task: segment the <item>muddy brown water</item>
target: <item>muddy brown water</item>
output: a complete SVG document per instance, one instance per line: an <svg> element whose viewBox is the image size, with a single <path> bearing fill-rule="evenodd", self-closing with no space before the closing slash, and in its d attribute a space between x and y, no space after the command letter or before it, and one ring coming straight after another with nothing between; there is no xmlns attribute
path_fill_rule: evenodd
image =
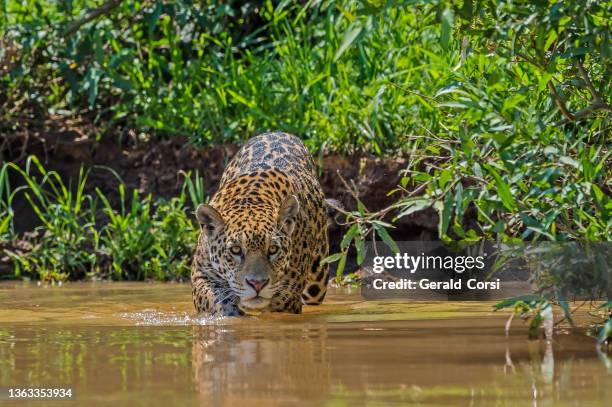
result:
<svg viewBox="0 0 612 407"><path fill-rule="evenodd" d="M19 401L0 399L0 405L10 405L217 406L312 406L409 405L432 406L447 405L470 406L609 406L612 399L612 357L597 351L591 338L559 330L552 345L526 339L526 329L519 321L506 338L504 327L508 314L491 312L491 303L443 303L364 301L357 292L333 290L323 306L306 308L302 315L271 314L242 318L214 318L193 316L188 284L102 283L73 283L58 287L39 287L34 284L2 283L0 287L0 388L17 387L70 387L74 391L72 400Z"/></svg>

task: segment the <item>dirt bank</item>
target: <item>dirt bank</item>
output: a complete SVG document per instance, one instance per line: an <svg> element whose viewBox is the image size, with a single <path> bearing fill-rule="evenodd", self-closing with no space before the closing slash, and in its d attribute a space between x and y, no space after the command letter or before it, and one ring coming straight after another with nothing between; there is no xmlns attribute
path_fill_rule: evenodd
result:
<svg viewBox="0 0 612 407"><path fill-rule="evenodd" d="M48 170L55 170L66 180L77 181L81 166L92 168L88 183L90 189L98 187L112 200L118 200L118 179L103 167L112 168L122 179L128 188L134 188L144 194L150 193L155 197L169 197L177 195L183 182L182 171L197 171L204 179L206 192L211 195L215 192L226 164L236 152L240 146L228 145L200 148L189 145L185 139L175 137L155 142L137 142L129 133L119 144L119 137L104 137L99 141L95 141L95 128L78 123L72 126L53 126L38 132L36 137L14 137L5 147L0 156L5 160L23 162L27 156L33 154L38 156ZM327 197L336 199L349 209L354 209L356 204L343 184L339 175L356 186L360 198L369 210L381 209L394 201L394 197L386 194L398 185L400 177L398 173L406 164L406 157L387 157L326 155L317 159L321 182ZM436 237L437 217L435 211L426 211L401 220L390 234L398 240L421 239L431 240ZM21 196L14 202L16 230L26 232L37 226L37 220L27 203ZM331 246L337 246L342 237L343 229L335 224L330 231ZM11 179L14 188L21 180L15 176ZM6 264L0 268L6 270Z"/></svg>

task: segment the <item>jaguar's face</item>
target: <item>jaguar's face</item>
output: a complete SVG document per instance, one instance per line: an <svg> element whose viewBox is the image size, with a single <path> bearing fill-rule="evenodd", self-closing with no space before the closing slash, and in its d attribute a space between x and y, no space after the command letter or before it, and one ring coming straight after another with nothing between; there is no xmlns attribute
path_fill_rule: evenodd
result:
<svg viewBox="0 0 612 407"><path fill-rule="evenodd" d="M226 251L226 260L230 271L227 275L229 284L233 291L240 299L240 307L247 311L249 309L258 310L266 307L277 290L286 267L290 245L290 238L279 233L274 229L271 233L252 235L247 231L236 234L227 240Z"/></svg>
<svg viewBox="0 0 612 407"><path fill-rule="evenodd" d="M281 287L282 278L286 270L291 246L291 236L294 226L295 218L299 210L299 204L295 196L290 196L271 214L269 222L249 221L247 211L242 211L234 216L224 216L209 205L200 205L195 213L202 226L203 233L207 234L209 244L209 254L211 262L227 282L229 287L227 296L238 296L239 306L244 312L264 310L268 306L272 298Z"/></svg>

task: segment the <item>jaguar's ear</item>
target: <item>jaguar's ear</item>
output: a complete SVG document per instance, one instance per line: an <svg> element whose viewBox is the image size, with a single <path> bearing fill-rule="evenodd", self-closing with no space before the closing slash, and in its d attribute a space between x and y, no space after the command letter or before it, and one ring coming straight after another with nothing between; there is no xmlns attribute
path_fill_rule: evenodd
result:
<svg viewBox="0 0 612 407"><path fill-rule="evenodd" d="M289 195L283 202L280 207L277 221L279 226L280 227L285 230L288 235L292 234L295 224L295 219L299 211L300 207L299 201L297 199L294 195Z"/></svg>
<svg viewBox="0 0 612 407"><path fill-rule="evenodd" d="M207 234L211 234L212 232L220 230L224 226L225 222L219 212L211 206L207 204L200 204L196 210L196 217L202 228Z"/></svg>

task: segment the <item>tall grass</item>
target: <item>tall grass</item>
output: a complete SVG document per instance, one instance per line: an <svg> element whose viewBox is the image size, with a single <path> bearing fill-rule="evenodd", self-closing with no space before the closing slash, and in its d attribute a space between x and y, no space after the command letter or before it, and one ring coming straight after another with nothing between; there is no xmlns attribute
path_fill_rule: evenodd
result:
<svg viewBox="0 0 612 407"><path fill-rule="evenodd" d="M42 225L38 230L42 234L41 238L33 243L32 256L21 256L9 250L9 255L14 261L16 277L25 274L37 274L42 279L65 279L70 275L82 278L95 264L95 252L91 242L96 240L95 219L95 202L84 191L88 173L81 169L75 190L65 184L57 172L45 170L38 159L31 157L26 161L24 169L12 163L6 164L6 168L17 172L25 180L25 185L17 190L22 193Z"/></svg>
<svg viewBox="0 0 612 407"><path fill-rule="evenodd" d="M119 208L114 206L100 189L90 192L87 180L89 171L82 168L75 185L67 185L57 172L46 170L36 157L30 156L23 167L10 163L3 164L0 174L6 177L10 170L21 176L24 184L10 195L11 199L17 194L23 195L36 215L40 224L32 234L16 235L9 229L4 236L6 241L20 242L14 248L5 250L13 262L15 276L58 281L69 279L100 278L138 280L149 279L166 280L187 278L190 272L190 259L196 237L197 226L191 218L192 207L186 204L187 195L199 197L193 185L202 185L202 179L197 176L192 180L189 173L179 196L170 200L161 199L154 201L150 195L141 197L135 189L127 197L125 184L119 183ZM11 203L6 194L0 196L0 208L5 208L6 213L11 214ZM2 218L2 224L10 223L11 217Z"/></svg>
<svg viewBox="0 0 612 407"><path fill-rule="evenodd" d="M11 203L12 203L12 197L8 175L8 167L3 165L0 169L0 244L9 241L14 234L13 223L13 215Z"/></svg>
<svg viewBox="0 0 612 407"><path fill-rule="evenodd" d="M85 108L104 118L103 126L112 127L116 123L136 127L140 135L187 135L195 144L239 142L261 131L279 129L301 135L314 150L324 148L341 151L366 151L379 154L390 149L400 149L408 140L402 136L430 123L422 120L411 105L428 104L418 93L431 94L444 84L444 77L423 75L421 71L434 69L432 55L439 51L436 16L431 6L421 6L410 11L391 7L367 9L359 2L326 1L303 6L289 2L252 2L258 9L259 26L247 35L237 36L229 14L210 15L210 6L216 5L215 1L202 5L170 1L126 2L67 38L61 33L94 2L72 2L68 9L63 3L34 0L26 7L21 2L8 1L3 35L21 49L10 75L3 77L6 91L16 90L20 102L45 100L46 108L53 112ZM223 29L217 33L210 23L216 19L223 22ZM40 87L41 76L47 77L51 87ZM31 36L33 26L39 30L38 38ZM50 20L56 22L51 28L46 22Z"/></svg>

